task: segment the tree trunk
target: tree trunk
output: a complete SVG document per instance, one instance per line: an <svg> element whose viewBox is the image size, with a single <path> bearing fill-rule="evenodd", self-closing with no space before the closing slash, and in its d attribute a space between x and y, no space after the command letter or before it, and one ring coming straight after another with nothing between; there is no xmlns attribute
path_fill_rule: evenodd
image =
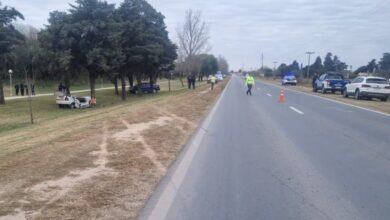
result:
<svg viewBox="0 0 390 220"><path fill-rule="evenodd" d="M129 84L131 88L134 86L134 81L133 74L131 74L128 76L129 80Z"/></svg>
<svg viewBox="0 0 390 220"><path fill-rule="evenodd" d="M0 105L4 105L5 104L5 100L3 87L3 83L0 75Z"/></svg>
<svg viewBox="0 0 390 220"><path fill-rule="evenodd" d="M31 91L28 94L29 111L30 115L30 123L33 124L34 124L33 110L32 107L32 89L30 80L27 75L26 73L27 78L26 76L26 78L27 88Z"/></svg>
<svg viewBox="0 0 390 220"><path fill-rule="evenodd" d="M150 76L149 78L149 82L152 86L154 83L154 81L152 76Z"/></svg>
<svg viewBox="0 0 390 220"><path fill-rule="evenodd" d="M70 90L70 81L68 77L66 77L64 81L65 81L66 93L66 95L70 96L71 95Z"/></svg>
<svg viewBox="0 0 390 220"><path fill-rule="evenodd" d="M184 88L183 76L184 75L180 74L180 81L183 88Z"/></svg>
<svg viewBox="0 0 390 220"><path fill-rule="evenodd" d="M138 95L141 96L142 96L142 92L141 88L142 80L141 76L137 76L136 79L137 77L137 85L139 85L138 88Z"/></svg>
<svg viewBox="0 0 390 220"><path fill-rule="evenodd" d="M96 99L96 92L95 87L96 81L96 77L91 74L89 75L90 87L91 99Z"/></svg>
<svg viewBox="0 0 390 220"><path fill-rule="evenodd" d="M126 83L125 74L121 74L121 95L122 101L125 101L127 97L126 87Z"/></svg>
<svg viewBox="0 0 390 220"><path fill-rule="evenodd" d="M115 76L113 81L115 89L115 95L118 96L119 94L118 85L118 81L117 76Z"/></svg>

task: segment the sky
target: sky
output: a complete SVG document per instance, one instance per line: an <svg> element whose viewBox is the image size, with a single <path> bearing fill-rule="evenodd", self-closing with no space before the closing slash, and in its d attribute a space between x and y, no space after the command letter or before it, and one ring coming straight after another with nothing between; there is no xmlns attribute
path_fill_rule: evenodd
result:
<svg viewBox="0 0 390 220"><path fill-rule="evenodd" d="M201 10L203 19L209 24L211 53L224 56L229 62L231 69L237 70L243 67L246 70L261 68L261 53L264 57L264 65L273 68L274 62L290 64L294 59L306 66L309 58L304 52L309 51L315 52L311 61L312 63L317 55L323 57L330 51L355 69L362 65L366 65L371 59L379 60L384 52L390 52L390 2L386 0L149 0L148 2L152 5L166 17L166 23L172 40L177 43L176 28L182 24L186 9ZM32 25L38 28L43 28L47 21L50 12L55 10L66 11L69 7L68 3L74 3L73 0L0 0L2 4L14 7L25 16L25 20L18 22ZM106 0L111 3L119 4L122 0Z"/></svg>

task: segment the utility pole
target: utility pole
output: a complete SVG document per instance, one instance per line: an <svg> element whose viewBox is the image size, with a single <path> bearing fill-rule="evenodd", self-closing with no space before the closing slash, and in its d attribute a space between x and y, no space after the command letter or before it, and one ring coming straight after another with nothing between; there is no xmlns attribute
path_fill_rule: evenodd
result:
<svg viewBox="0 0 390 220"><path fill-rule="evenodd" d="M309 55L308 56L308 67L306 77L309 78L310 64L311 55L315 53L316 52L306 52L305 54Z"/></svg>
<svg viewBox="0 0 390 220"><path fill-rule="evenodd" d="M261 67L261 69L262 71L264 66L263 65L264 57L262 52L261 56L262 62Z"/></svg>

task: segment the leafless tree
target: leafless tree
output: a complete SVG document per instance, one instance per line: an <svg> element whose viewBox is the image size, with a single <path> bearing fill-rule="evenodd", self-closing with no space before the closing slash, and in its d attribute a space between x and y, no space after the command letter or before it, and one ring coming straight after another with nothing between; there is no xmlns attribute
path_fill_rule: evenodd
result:
<svg viewBox="0 0 390 220"><path fill-rule="evenodd" d="M208 43L209 39L209 29L207 24L202 18L200 11L194 11L190 9L186 11L185 19L183 24L177 28L177 33L179 49L179 58L178 63L181 63L180 67L180 71L183 71L181 76L191 73L195 74L199 74L200 68L199 63L195 56L203 53L207 53L211 48Z"/></svg>
<svg viewBox="0 0 390 220"><path fill-rule="evenodd" d="M203 53L207 52L210 48L208 44L209 36L209 31L208 26L205 21L202 20L201 11L194 11L190 9L186 11L185 20L183 25L177 29L177 33L179 41L179 49L181 53L183 53L184 57L186 58Z"/></svg>

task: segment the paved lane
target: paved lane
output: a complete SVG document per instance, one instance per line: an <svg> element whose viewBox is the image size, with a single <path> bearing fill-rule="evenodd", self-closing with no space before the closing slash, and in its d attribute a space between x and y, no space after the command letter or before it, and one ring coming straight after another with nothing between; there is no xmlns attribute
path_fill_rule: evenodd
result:
<svg viewBox="0 0 390 220"><path fill-rule="evenodd" d="M235 76L231 81L211 115L188 146L159 187L141 214L140 219L390 219L390 117L291 91L285 91L286 103L278 104L279 87L257 83L253 97L246 96L242 77Z"/></svg>

